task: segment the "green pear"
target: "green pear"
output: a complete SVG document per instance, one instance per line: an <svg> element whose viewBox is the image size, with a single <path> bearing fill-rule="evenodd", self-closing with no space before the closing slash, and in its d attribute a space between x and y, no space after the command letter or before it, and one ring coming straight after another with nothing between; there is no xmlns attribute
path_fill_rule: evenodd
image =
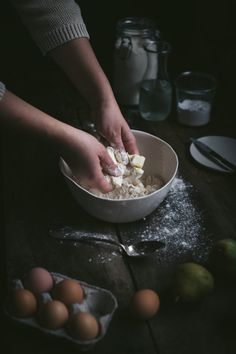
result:
<svg viewBox="0 0 236 354"><path fill-rule="evenodd" d="M185 263L179 265L176 270L173 276L173 290L176 301L192 303L193 302L197 302L203 299L209 293L213 290L214 284L214 280L212 274L203 266L196 263L191 262Z"/></svg>

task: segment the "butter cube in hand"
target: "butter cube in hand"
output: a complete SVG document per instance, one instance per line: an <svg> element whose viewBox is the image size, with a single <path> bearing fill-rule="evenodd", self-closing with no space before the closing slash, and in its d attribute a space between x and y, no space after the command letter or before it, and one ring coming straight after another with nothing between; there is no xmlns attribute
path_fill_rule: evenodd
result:
<svg viewBox="0 0 236 354"><path fill-rule="evenodd" d="M114 187L121 187L123 182L123 177L121 176L116 177L112 176L110 177L112 182L112 183Z"/></svg>
<svg viewBox="0 0 236 354"><path fill-rule="evenodd" d="M115 164L117 165L117 161L115 157L115 151L112 147L108 146L106 149L109 155Z"/></svg>
<svg viewBox="0 0 236 354"><path fill-rule="evenodd" d="M138 167L134 167L132 173L132 175L138 177L139 178L143 175L144 171L143 169Z"/></svg>
<svg viewBox="0 0 236 354"><path fill-rule="evenodd" d="M127 152L125 151L115 150L115 154L116 160L120 163L124 165L127 165L129 162L129 157Z"/></svg>
<svg viewBox="0 0 236 354"><path fill-rule="evenodd" d="M134 154L129 156L130 160L130 165L134 167L142 168L144 164L145 160L145 157L137 154Z"/></svg>
<svg viewBox="0 0 236 354"><path fill-rule="evenodd" d="M119 163L118 162L117 169L119 173L119 175L123 175L122 176L125 174L126 170L126 166Z"/></svg>

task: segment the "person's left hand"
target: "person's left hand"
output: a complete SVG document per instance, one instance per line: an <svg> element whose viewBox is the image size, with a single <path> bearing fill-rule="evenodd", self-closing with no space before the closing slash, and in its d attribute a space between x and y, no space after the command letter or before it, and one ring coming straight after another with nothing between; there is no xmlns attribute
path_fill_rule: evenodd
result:
<svg viewBox="0 0 236 354"><path fill-rule="evenodd" d="M126 150L130 154L138 154L138 149L135 138L123 116L121 112L117 103L114 100L112 103L106 104L98 109L91 112L93 121L94 121L97 132L103 137L114 147L120 150Z"/></svg>

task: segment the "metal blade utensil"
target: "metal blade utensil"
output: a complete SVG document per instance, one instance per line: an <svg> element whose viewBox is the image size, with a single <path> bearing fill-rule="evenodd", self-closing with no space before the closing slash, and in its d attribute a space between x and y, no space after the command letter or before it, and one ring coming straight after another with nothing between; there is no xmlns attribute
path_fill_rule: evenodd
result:
<svg viewBox="0 0 236 354"><path fill-rule="evenodd" d="M102 243L109 244L115 246L126 255L130 257L145 257L149 256L165 246L164 242L156 240L139 241L135 243L131 244L125 245L117 241L111 240L113 239L102 238L98 236L81 236L81 232L74 229L68 226L61 227L54 227L49 230L49 236L60 240L67 241L90 243L96 244L97 242Z"/></svg>
<svg viewBox="0 0 236 354"><path fill-rule="evenodd" d="M202 142L196 139L190 138L191 141L199 151L200 153L210 160L215 163L220 167L228 171L229 172L235 172L236 170L236 166L230 162L218 153Z"/></svg>

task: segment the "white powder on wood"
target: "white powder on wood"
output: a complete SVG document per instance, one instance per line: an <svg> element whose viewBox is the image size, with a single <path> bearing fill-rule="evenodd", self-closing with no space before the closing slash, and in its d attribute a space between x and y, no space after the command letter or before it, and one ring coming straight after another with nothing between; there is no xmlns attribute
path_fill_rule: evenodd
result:
<svg viewBox="0 0 236 354"><path fill-rule="evenodd" d="M193 186L189 183L180 178L175 178L170 191L166 199L156 210L153 214L143 220L142 224L139 222L139 228L135 229L129 242L139 241L140 239L147 240L160 240L166 242L166 247L158 252L157 255L161 262L169 262L171 263L179 258L188 257L200 261L204 261L207 257L209 250L212 245L212 241L206 235L203 216L201 211L195 206L192 196L193 191Z"/></svg>

